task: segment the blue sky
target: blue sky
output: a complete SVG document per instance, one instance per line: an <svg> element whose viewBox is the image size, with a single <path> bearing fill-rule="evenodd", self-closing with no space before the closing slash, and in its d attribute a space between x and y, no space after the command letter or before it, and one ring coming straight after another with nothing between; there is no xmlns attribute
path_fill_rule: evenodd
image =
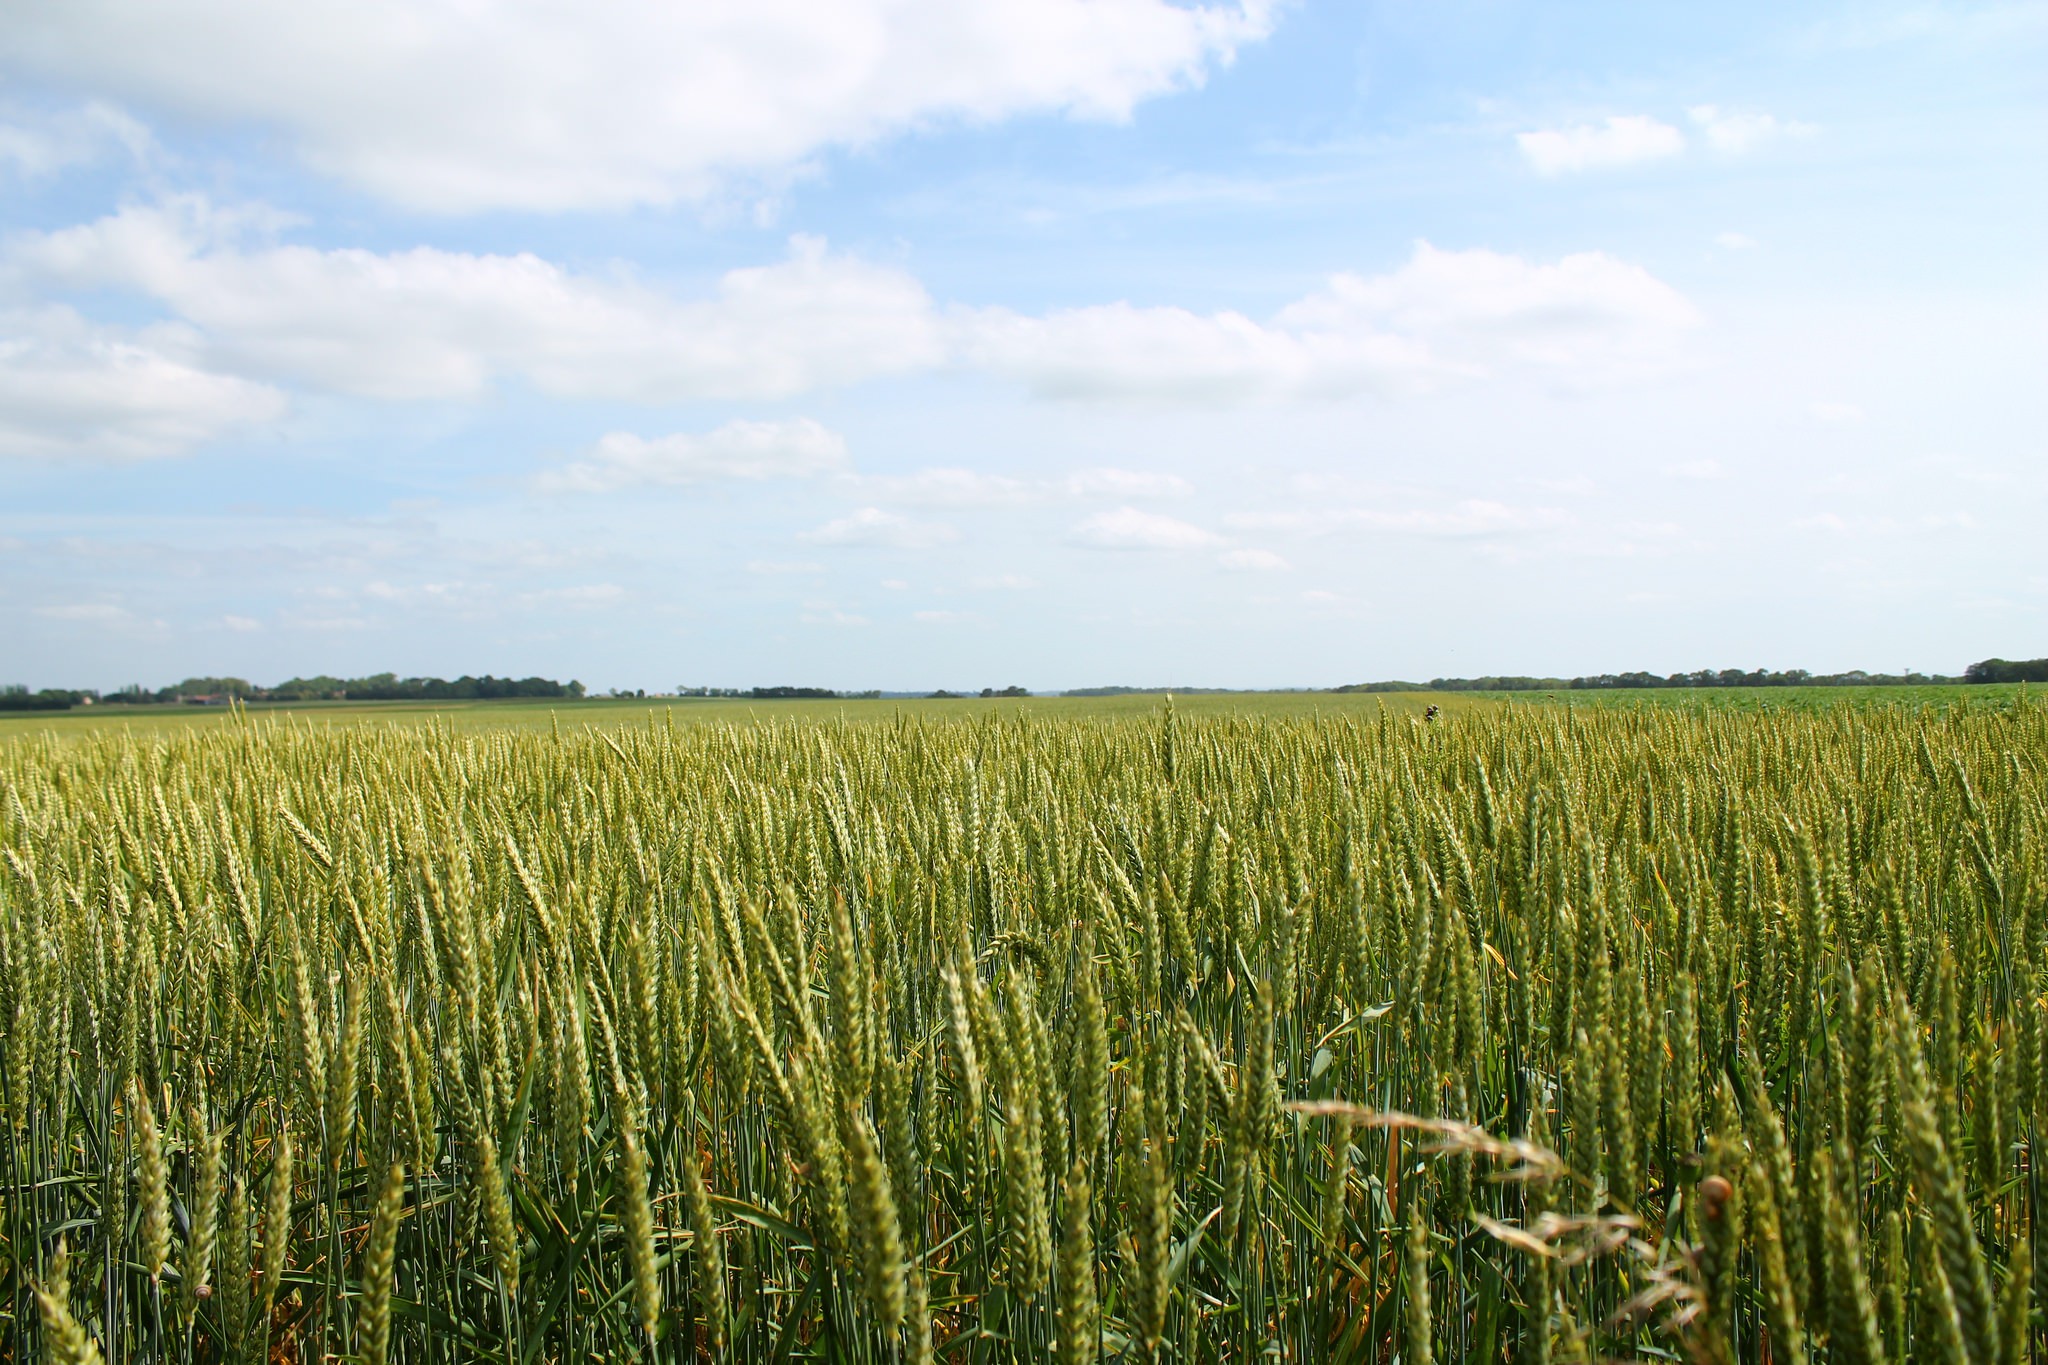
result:
<svg viewBox="0 0 2048 1365"><path fill-rule="evenodd" d="M1738 666L1954 670L1979 657L2048 654L2048 383L2048 5L1666 5L1095 0L785 0L679 5L76 0L10 14L0 39L0 682L107 687L201 674L540 673L612 688L793 683L840 686L1326 685L1373 678Z"/></svg>

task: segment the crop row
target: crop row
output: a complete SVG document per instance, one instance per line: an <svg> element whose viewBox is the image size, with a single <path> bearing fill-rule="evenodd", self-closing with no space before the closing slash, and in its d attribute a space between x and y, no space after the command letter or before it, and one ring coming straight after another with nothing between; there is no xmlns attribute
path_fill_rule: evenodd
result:
<svg viewBox="0 0 2048 1365"><path fill-rule="evenodd" d="M2048 1127L2048 707L2022 699L1999 705L1757 713L1510 706L1438 719L1037 719L520 732L311 727L238 719L169 739L14 740L0 756L0 1357L70 1361L510 1360L1566 1361L1631 1355L1719 1362L2024 1362L2042 1350L2029 1287L2041 1190L2033 1144Z"/></svg>

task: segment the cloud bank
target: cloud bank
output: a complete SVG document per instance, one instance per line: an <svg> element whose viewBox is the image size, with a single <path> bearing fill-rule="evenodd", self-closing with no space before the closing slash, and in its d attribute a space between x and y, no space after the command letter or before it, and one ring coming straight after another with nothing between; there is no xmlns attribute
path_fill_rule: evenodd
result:
<svg viewBox="0 0 2048 1365"><path fill-rule="evenodd" d="M937 302L911 273L795 237L782 261L727 271L696 292L655 286L623 271L575 271L532 254L310 247L284 242L279 216L259 206L222 208L196 195L126 209L67 229L19 234L0 249L0 299L62 292L140 295L168 314L177 353L158 356L156 392L175 390L196 406L192 421L110 441L164 452L275 409L278 384L386 401L470 399L515 382L555 398L671 404L697 400L776 400L893 376L962 368L1008 380L1043 398L1200 406L1404 394L1516 372L1572 388L1622 381L1669 365L1699 315L1686 297L1639 266L1598 251L1548 261L1418 243L1405 263L1377 275L1343 272L1266 318L1120 301L1041 313ZM583 481L675 481L709 455L694 447L632 447L622 438L576 467ZM1097 469L1076 474L1067 495L1141 499L1185 492L1159 475ZM946 481L931 473L929 501L984 501L1043 496L1048 490L1000 487L979 474Z"/></svg>
<svg viewBox="0 0 2048 1365"><path fill-rule="evenodd" d="M544 472L536 482L541 492L609 492L639 486L679 486L720 479L804 478L845 468L848 459L844 438L808 418L785 421L732 421L704 435L681 433L649 439L624 431L606 434L586 455L561 469Z"/></svg>
<svg viewBox="0 0 2048 1365"><path fill-rule="evenodd" d="M1610 116L1602 123L1520 133L1515 139L1526 160L1539 174L1550 176L1623 166L1675 156L1684 150L1685 138L1677 128L1643 115Z"/></svg>
<svg viewBox="0 0 2048 1365"><path fill-rule="evenodd" d="M0 455L93 456L127 459L176 455L241 428L277 419L285 410L285 395L272 387L206 369L191 329L174 326L127 329L93 324L63 306L0 312Z"/></svg>
<svg viewBox="0 0 2048 1365"><path fill-rule="evenodd" d="M311 167L402 205L432 211L611 209L707 198L749 179L788 173L822 152L942 124L982 124L1033 113L1120 121L1142 101L1196 85L1273 27L1272 0L1177 4L1164 0L698 0L529 0L525 3L306 0L286 7L255 0L66 0L66 4L14 6L0 32L0 69L80 86L163 113L281 132Z"/></svg>

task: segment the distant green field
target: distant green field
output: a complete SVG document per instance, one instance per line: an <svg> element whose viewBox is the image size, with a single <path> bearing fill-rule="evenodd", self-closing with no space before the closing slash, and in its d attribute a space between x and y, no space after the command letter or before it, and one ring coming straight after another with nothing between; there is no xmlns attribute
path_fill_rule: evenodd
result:
<svg viewBox="0 0 2048 1365"><path fill-rule="evenodd" d="M1071 719L1119 717L1156 712L1165 704L1165 694L1147 693L1108 697L1068 697L771 701L716 698L597 699L574 702L512 700L496 701L257 704L246 709L250 717L309 725L412 724L435 720L458 728L615 726L650 723L750 725L827 721L886 722L901 716L923 721L976 720L993 715ZM1497 705L1497 699L1481 696L1438 696L1423 694L1240 693L1174 697L1175 709L1191 715L1239 714L1275 717L1377 713L1381 705L1396 713L1419 714L1433 702L1448 711ZM66 712L0 713L0 736L42 732L87 733L109 730L162 731L234 723L227 707L165 706L82 708Z"/></svg>
<svg viewBox="0 0 2048 1365"><path fill-rule="evenodd" d="M685 698L486 701L256 704L247 709L250 716L309 725L446 723L457 728L618 726L655 721L682 724L753 725L831 720L888 721L900 716L927 721L978 719L992 714L1038 716L1050 719L1113 718L1158 711L1165 694L1144 693L1107 697L1066 697L785 701ZM1539 692L1375 693L1288 692L1175 695L1174 707L1191 716L1239 715L1269 717L1376 715L1381 707L1397 714L1419 714L1432 704L1448 713L1501 706L1700 706L1741 709L1812 709L1842 705L1935 706L2001 704L2026 690L2021 684L1972 686L1661 689ZM233 722L227 708L168 705L82 708L66 712L0 712L0 738L40 733L76 734L106 731L162 732Z"/></svg>
<svg viewBox="0 0 2048 1365"><path fill-rule="evenodd" d="M2026 684L1946 685L1917 686L1701 688L1662 688L1536 692L1466 692L1446 694L1394 694L1417 696L1440 702L1452 698L1474 698L1497 702L1590 705L1708 706L1741 709L1822 709L1839 705L1944 706L2006 702L2026 691Z"/></svg>

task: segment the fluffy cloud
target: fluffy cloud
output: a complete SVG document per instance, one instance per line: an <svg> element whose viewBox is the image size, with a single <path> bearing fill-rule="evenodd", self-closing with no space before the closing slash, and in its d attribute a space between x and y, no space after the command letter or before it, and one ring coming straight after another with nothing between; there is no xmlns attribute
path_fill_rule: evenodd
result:
<svg viewBox="0 0 2048 1365"><path fill-rule="evenodd" d="M1676 156L1684 149L1685 139L1679 129L1644 115L1609 116L1602 124L1520 133L1515 139L1526 160L1540 174L1548 176L1626 165Z"/></svg>
<svg viewBox="0 0 2048 1365"><path fill-rule="evenodd" d="M1695 308L1681 295L1643 269L1602 252L1576 253L1549 265L1486 250L1444 251L1424 242L1400 271L1368 278L1347 274L1334 277L1325 291L1289 307L1277 319L1282 326L1305 335L1354 334L1383 328L1427 346L1440 364L1453 368L1486 370L1513 363L1592 376L1630 367L1626 357L1661 350L1699 320Z"/></svg>
<svg viewBox="0 0 2048 1365"><path fill-rule="evenodd" d="M1056 311L1040 318L991 309L977 315L963 340L970 363L1023 382L1043 396L1063 398L1131 397L1171 401L1225 402L1292 394L1376 389L1429 369L1427 350L1403 338L1371 335L1302 335L1231 312L1204 315L1173 307L1143 308L1121 303Z"/></svg>
<svg viewBox="0 0 2048 1365"><path fill-rule="evenodd" d="M104 624L122 624L132 620L132 613L119 605L107 603L82 603L42 606L34 609L35 614L47 619Z"/></svg>
<svg viewBox="0 0 2048 1365"><path fill-rule="evenodd" d="M0 121L0 168L30 180L45 177L72 166L93 162L111 149L120 148L139 161L154 152L154 141L146 128L129 114L97 100L76 109Z"/></svg>
<svg viewBox="0 0 2048 1365"><path fill-rule="evenodd" d="M1142 398L1196 402L1314 397L1408 390L1519 365L1571 382L1600 382L1652 368L1668 359L1677 339L1699 319L1686 298L1641 268L1600 252L1580 253L1547 265L1484 250L1445 251L1424 242L1399 270L1372 277L1344 273L1263 323L1233 312L1202 315L1175 308L1139 308L1121 303L1031 317L993 309L977 314L962 343L969 362L1020 380L1045 396Z"/></svg>
<svg viewBox="0 0 2048 1365"><path fill-rule="evenodd" d="M0 30L0 67L87 85L167 112L282 129L313 166L403 204L439 211L616 207L713 195L733 179L787 171L830 146L856 146L939 122L989 122L1036 111L1121 120L1142 100L1193 85L1271 29L1272 0L1177 4L1164 0L743 0L462 3L318 0L281 7L258 0L72 0L17 9Z"/></svg>
<svg viewBox="0 0 2048 1365"><path fill-rule="evenodd" d="M1038 490L1031 484L1021 479L956 467L940 467L921 470L909 475L869 476L858 481L861 491L877 500L921 506L986 506L1012 504L1033 500Z"/></svg>
<svg viewBox="0 0 2048 1365"><path fill-rule="evenodd" d="M1287 560L1275 552L1259 549L1240 549L1226 552L1218 557L1219 566L1229 570L1243 572L1283 572L1292 568Z"/></svg>
<svg viewBox="0 0 2048 1365"><path fill-rule="evenodd" d="M1187 497L1193 490L1186 480L1177 475L1104 467L1081 470L1069 476L1060 483L1067 495L1078 498L1101 497L1123 499L1162 499Z"/></svg>
<svg viewBox="0 0 2048 1365"><path fill-rule="evenodd" d="M845 439L809 418L784 421L732 421L705 435L675 434L650 440L628 432L613 432L600 439L587 455L563 468L543 473L537 482L542 491L603 492L644 485L684 485L719 479L803 478L842 469L846 462Z"/></svg>
<svg viewBox="0 0 2048 1365"><path fill-rule="evenodd" d="M1234 528L1308 535L1324 535L1360 530L1384 534L1451 539L1484 539L1560 528L1569 522L1564 513L1554 508L1518 507L1491 500L1466 500L1447 508L1386 509L1380 508L1327 508L1314 511L1234 514L1225 521Z"/></svg>
<svg viewBox="0 0 2048 1365"><path fill-rule="evenodd" d="M1713 105L1698 105L1688 109L1688 116L1713 150L1727 154L1740 154L1770 141L1810 135L1814 130L1811 125L1795 121L1783 121L1768 113L1729 111Z"/></svg>
<svg viewBox="0 0 2048 1365"><path fill-rule="evenodd" d="M1102 467L1084 469L1060 478L1029 480L959 468L924 469L908 476L872 476L859 481L860 490L880 501L933 506L977 506L1010 505L1068 499L1078 500L1099 499L1126 500L1186 497L1192 491L1187 481L1175 475Z"/></svg>
<svg viewBox="0 0 2048 1365"><path fill-rule="evenodd" d="M0 254L0 285L17 291L126 290L148 296L195 328L212 367L384 399L467 398L505 380L524 381L555 397L652 401L774 398L957 364L1012 379L1045 396L1212 404L1407 391L1520 366L1566 384L1600 384L1661 365L1697 315L1684 297L1639 267L1595 251L1544 263L1484 250L1446 251L1421 242L1404 265L1381 275L1340 274L1267 320L1121 302L1031 315L998 308L940 310L916 278L797 237L784 261L726 272L706 294L680 297L626 277L572 272L533 255L474 254L423 248L388 253L279 244L277 218L261 209L224 210L193 196L124 211L71 229L17 236ZM1058 488L935 473L877 495L906 500L997 501L1056 496L1130 499L1181 495L1186 485L1169 475L1083 469Z"/></svg>
<svg viewBox="0 0 2048 1365"><path fill-rule="evenodd" d="M554 396L663 400L776 397L940 364L945 354L938 319L923 286L901 271L831 254L818 239L796 237L784 262L727 272L707 297L679 299L628 279L576 274L533 255L472 254L425 248L389 253L274 244L261 211L217 209L202 198L188 197L129 209L87 225L15 239L6 252L5 272L21 285L130 289L148 295L202 329L225 363L344 392L383 398L463 397L481 392L497 377L520 377Z"/></svg>
<svg viewBox="0 0 2048 1365"><path fill-rule="evenodd" d="M1072 529L1068 539L1073 543L1090 548L1120 550L1190 550L1215 545L1220 539L1213 533L1181 520L1126 507L1089 517Z"/></svg>
<svg viewBox="0 0 2048 1365"><path fill-rule="evenodd" d="M906 549L926 549L958 539L958 531L943 523L921 522L874 507L864 507L802 535L801 539L811 544Z"/></svg>
<svg viewBox="0 0 2048 1365"><path fill-rule="evenodd" d="M104 601L45 605L32 609L35 616L82 630L92 630L118 636L164 637L169 629L168 622L160 618L144 616L126 606Z"/></svg>
<svg viewBox="0 0 2048 1365"><path fill-rule="evenodd" d="M524 605L567 603L583 606L599 606L623 601L627 596L627 590L620 585L609 583L595 583L543 589L521 595L520 602Z"/></svg>
<svg viewBox="0 0 2048 1365"><path fill-rule="evenodd" d="M175 455L241 426L273 420L284 413L284 397L272 388L208 370L194 356L195 340L187 328L160 327L129 330L91 324L64 307L0 312L0 454L139 458Z"/></svg>
<svg viewBox="0 0 2048 1365"><path fill-rule="evenodd" d="M1666 473L1671 477L1684 480L1705 481L1718 480L1727 477L1727 472L1720 462L1710 457L1680 463L1667 468Z"/></svg>

